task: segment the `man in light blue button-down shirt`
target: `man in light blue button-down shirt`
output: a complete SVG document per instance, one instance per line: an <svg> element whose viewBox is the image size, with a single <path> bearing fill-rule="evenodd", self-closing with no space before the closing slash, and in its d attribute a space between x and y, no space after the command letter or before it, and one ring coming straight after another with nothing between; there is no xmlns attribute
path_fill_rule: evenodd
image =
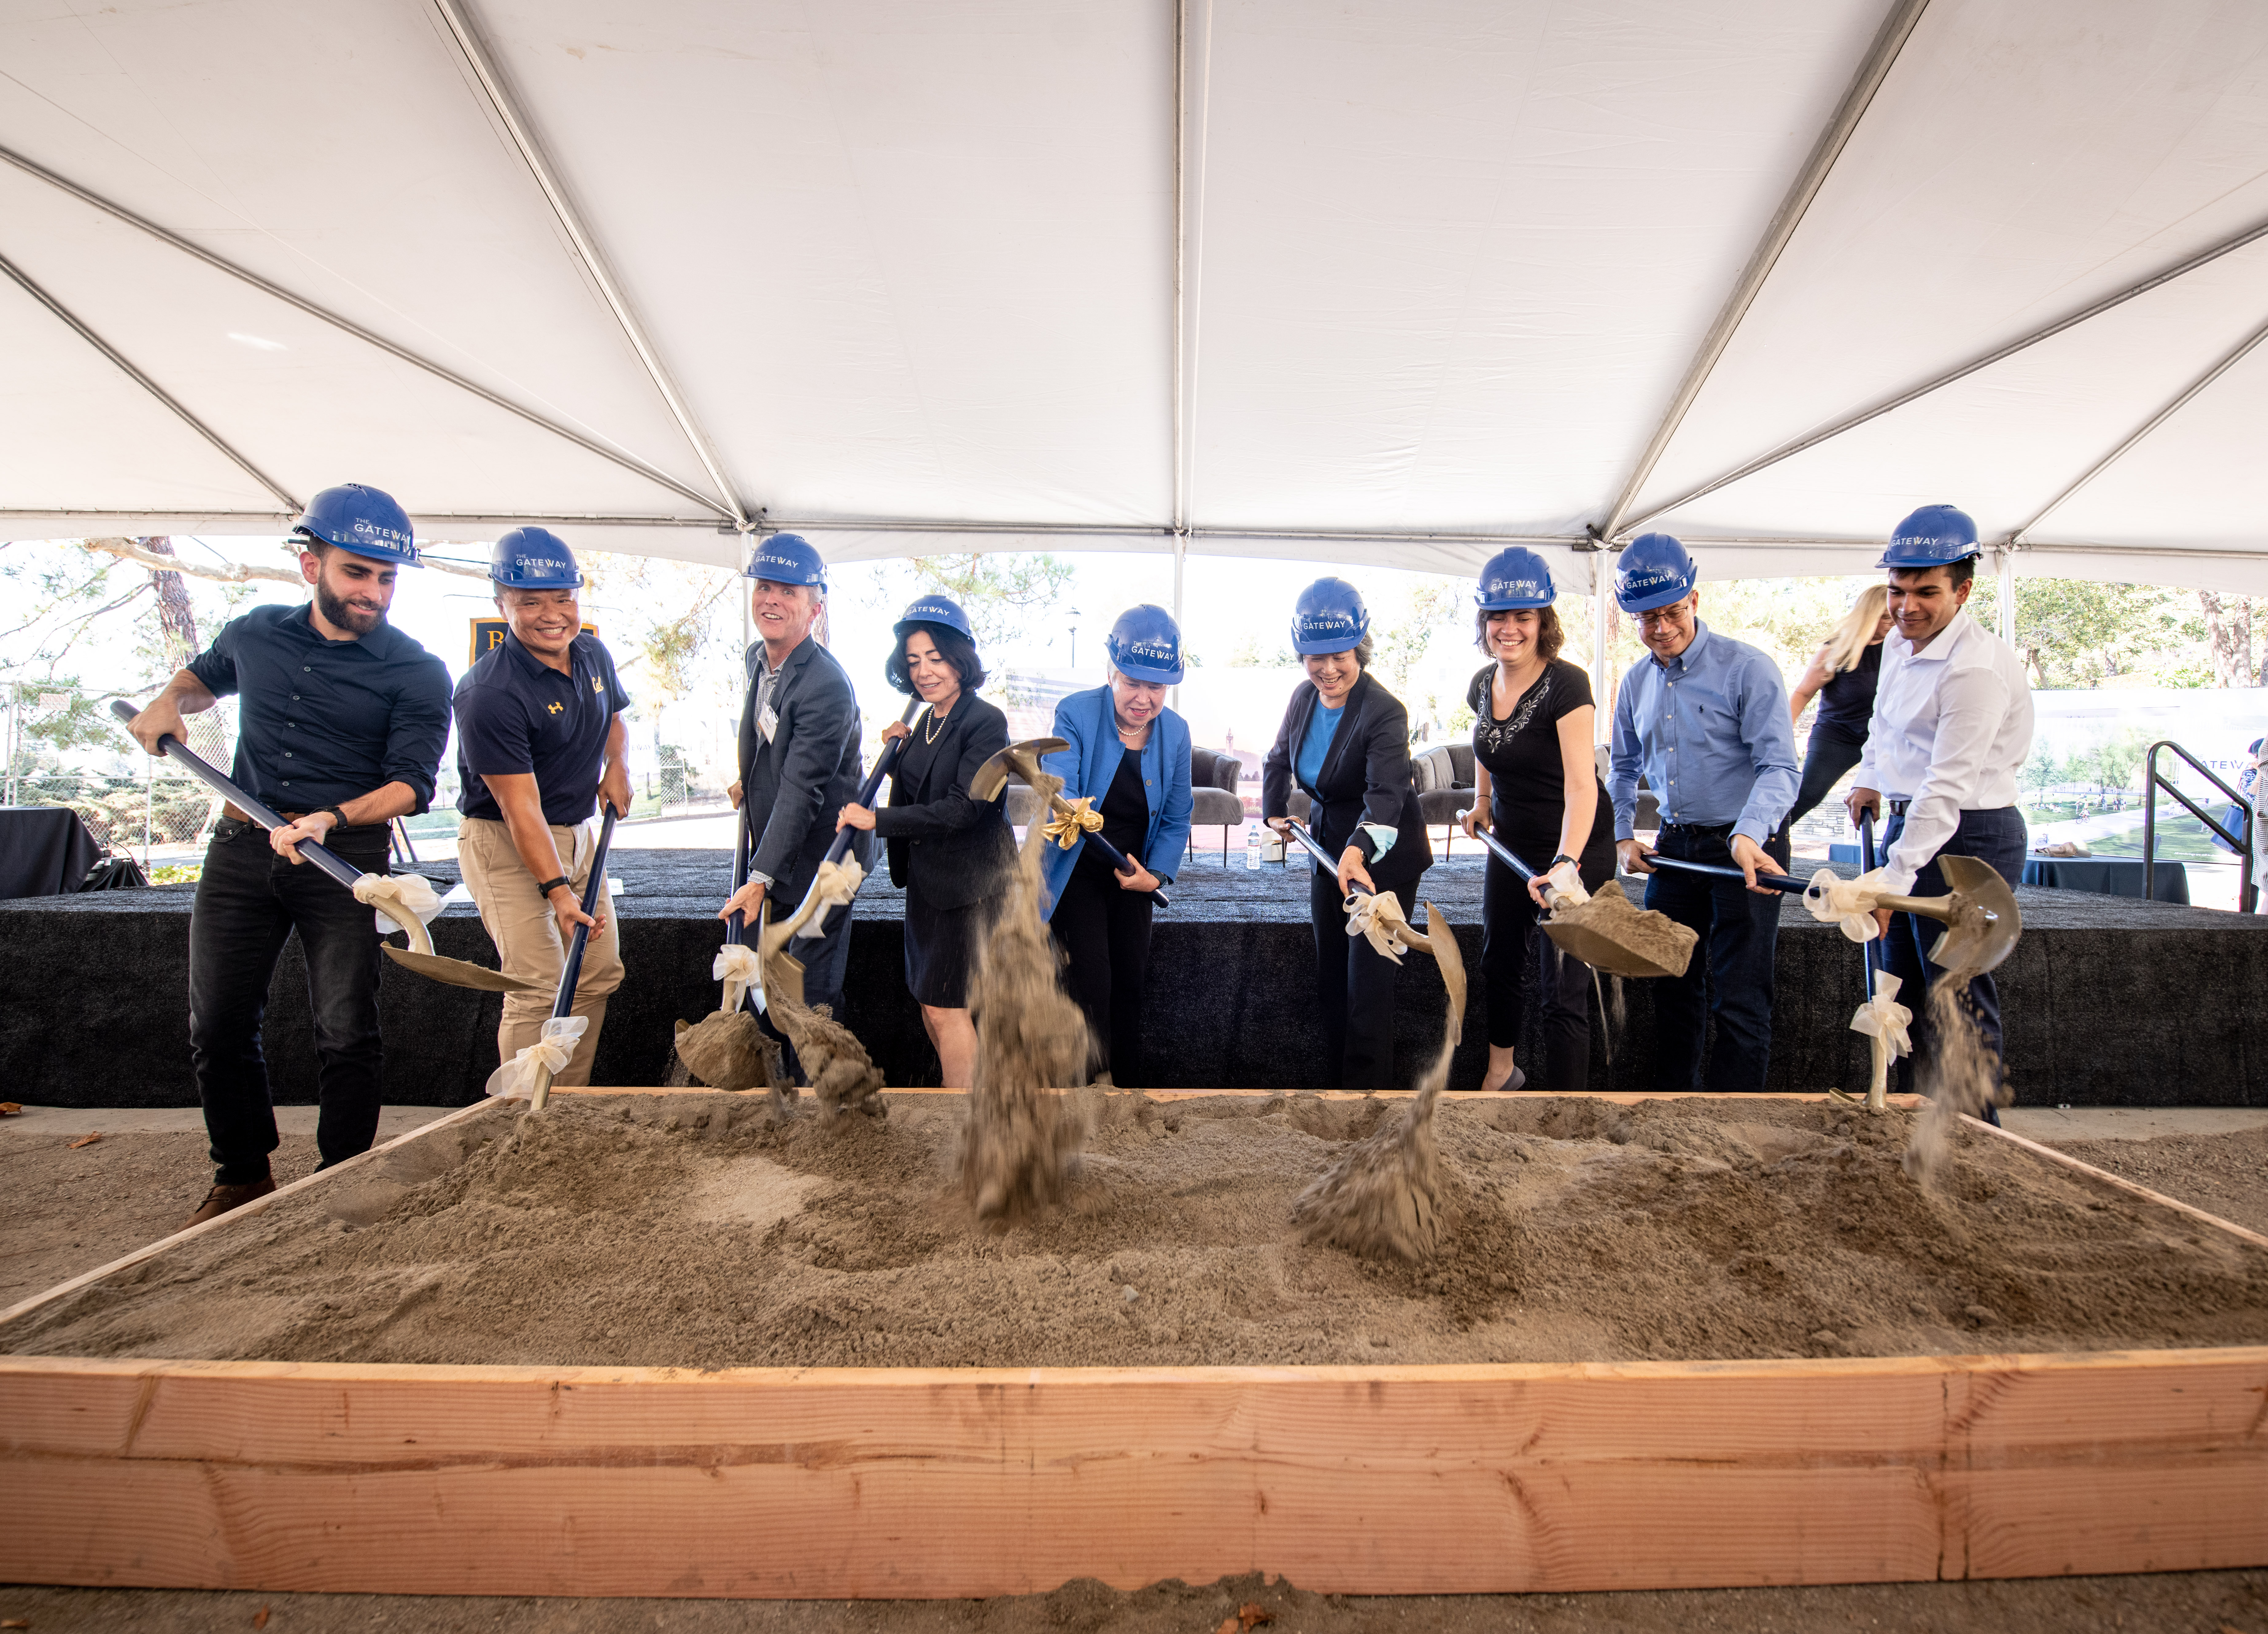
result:
<svg viewBox="0 0 2268 1634"><path fill-rule="evenodd" d="M1701 943L1685 975L1654 981L1656 1091L1763 1091L1768 1069L1779 894L1755 885L1757 872L1785 872L1785 852L1775 860L1765 845L1793 804L1799 780L1786 688L1775 663L1758 648L1710 632L1698 617L1697 570L1675 538L1646 535L1624 551L1615 576L1617 602L1636 618L1649 654L1625 675L1615 704L1610 784L1618 853L1626 870L1648 876L1644 905L1695 929ZM1662 809L1657 851L1648 851L1633 838L1639 771ZM1742 869L1743 881L1648 867L1655 855ZM1705 1024L1712 1012L1718 1027L1704 1085L1701 1064Z"/></svg>

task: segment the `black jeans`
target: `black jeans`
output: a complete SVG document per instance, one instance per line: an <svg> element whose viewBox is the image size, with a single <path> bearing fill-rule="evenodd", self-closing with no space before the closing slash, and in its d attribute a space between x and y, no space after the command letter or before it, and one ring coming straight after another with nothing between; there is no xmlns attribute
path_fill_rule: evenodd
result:
<svg viewBox="0 0 2268 1634"><path fill-rule="evenodd" d="M273 852L263 829L225 818L217 825L204 860L190 927L189 992L192 1061L218 1184L247 1184L265 1178L278 1137L261 1042L261 1028L275 965L287 938L297 930L306 965L318 1061L320 1157L326 1167L370 1149L381 1112L382 1051L378 1006L379 943L372 909L311 863L296 865ZM363 872L387 870L388 831L377 824L335 832L326 847Z"/></svg>
<svg viewBox="0 0 2268 1634"><path fill-rule="evenodd" d="M1655 1091L1670 1093L1763 1091L1769 1067L1773 984L1780 898L1750 892L1742 881L1663 869L1649 876L1643 905L1696 930L1700 940L1684 976L1653 979ZM1662 828L1655 848L1664 856L1711 864L1731 865L1729 824L1705 828L1671 824ZM1702 1062L1706 1022L1713 1015L1717 1031L1703 1080Z"/></svg>
<svg viewBox="0 0 2268 1634"><path fill-rule="evenodd" d="M1316 866L1311 876L1311 915L1317 954L1316 984L1328 1057L1337 1068L1339 1089L1369 1091L1393 1088L1394 1016L1398 966L1372 948L1366 937L1346 935L1348 919L1334 871ZM1414 891L1406 885L1392 891L1406 918L1414 905Z"/></svg>
<svg viewBox="0 0 2268 1634"><path fill-rule="evenodd" d="M1896 1062L1897 1091L1911 1093L1919 1070L1920 1082L1927 1084L1936 1039L1928 1015L1925 985L1940 971L1927 957L1946 929L1939 921L1908 913L1894 913L1886 941L1886 969L1901 980L1897 1000L1913 1011L1909 1031L1913 1053ZM2013 887L2019 883L2025 860L2028 832L2020 810L2013 808L1961 811L1957 829L1936 855L1969 856L1987 863ZM2005 1060L2001 1021L1995 981L1990 972L1976 976L1969 985L1968 1002L1985 1045L1996 1059ZM1925 898L1947 894L1948 887L1935 856L1918 873L1910 895ZM1892 815L1882 834L1883 854L1904 834L1905 817Z"/></svg>
<svg viewBox="0 0 2268 1634"><path fill-rule="evenodd" d="M1050 931L1068 958L1070 987L1087 1017L1101 1061L1118 1088L1147 1087L1140 1023L1151 942L1154 903L1148 892L1126 891L1089 869L1075 867L1064 884L1050 921Z"/></svg>
<svg viewBox="0 0 2268 1634"><path fill-rule="evenodd" d="M1866 729L1847 728L1832 721L1815 721L1808 738L1798 795L1789 813L1775 835L1784 845L1794 824L1818 806L1836 783L1861 760L1867 735Z"/></svg>
<svg viewBox="0 0 2268 1634"><path fill-rule="evenodd" d="M1517 1047L1523 1028L1523 985L1532 944L1540 961L1541 1033L1543 1053L1540 1073L1529 1075L1534 1086L1557 1093L1580 1093L1587 1090L1590 1041L1588 999L1591 967L1565 955L1535 928L1540 911L1518 875L1491 853L1486 861L1484 879L1482 976L1487 1001L1487 1039L1491 1047ZM1587 889L1604 883L1583 870Z"/></svg>

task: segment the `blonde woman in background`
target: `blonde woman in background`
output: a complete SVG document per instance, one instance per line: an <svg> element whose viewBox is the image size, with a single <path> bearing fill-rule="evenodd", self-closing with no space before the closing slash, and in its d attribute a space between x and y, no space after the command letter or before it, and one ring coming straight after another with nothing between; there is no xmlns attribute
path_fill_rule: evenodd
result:
<svg viewBox="0 0 2268 1634"><path fill-rule="evenodd" d="M1810 662L1790 697L1792 720L1799 720L1815 694L1820 706L1806 747L1799 793L1778 837L1786 843L1795 824L1822 801L1835 784L1859 763L1867 738L1883 642L1890 628L1885 585L1868 585Z"/></svg>

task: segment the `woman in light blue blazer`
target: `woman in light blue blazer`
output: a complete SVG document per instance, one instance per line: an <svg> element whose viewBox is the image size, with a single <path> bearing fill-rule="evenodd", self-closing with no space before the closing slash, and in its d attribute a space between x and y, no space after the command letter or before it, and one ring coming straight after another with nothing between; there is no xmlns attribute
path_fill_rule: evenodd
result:
<svg viewBox="0 0 2268 1634"><path fill-rule="evenodd" d="M1154 903L1151 892L1174 878L1189 839L1192 810L1190 733L1184 720L1165 706L1166 690L1183 677L1180 632L1166 610L1146 603L1123 613L1105 640L1110 668L1106 685L1064 698L1057 706L1054 729L1071 747L1045 758L1043 767L1064 780L1064 796L1101 815L1101 833L1136 865L1132 874L1117 875L1082 834L1069 849L1049 849L1042 864L1042 911L1068 960L1071 987L1088 1017L1100 1062L1119 1087L1145 1087L1140 1024Z"/></svg>

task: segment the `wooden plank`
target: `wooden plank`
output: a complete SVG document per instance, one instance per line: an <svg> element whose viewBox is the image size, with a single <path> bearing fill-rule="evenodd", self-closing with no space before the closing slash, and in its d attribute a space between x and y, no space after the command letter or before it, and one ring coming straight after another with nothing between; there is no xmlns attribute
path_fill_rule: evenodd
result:
<svg viewBox="0 0 2268 1634"><path fill-rule="evenodd" d="M2268 1348L2129 1355L1551 1366L1081 1370L564 1370L0 1360L0 1475L14 1500L0 1546L4 1580L394 1593L954 1597L1042 1591L1084 1574L1122 1586L1266 1570L1322 1593L1466 1593L1868 1581L2268 1564Z"/></svg>
<svg viewBox="0 0 2268 1634"><path fill-rule="evenodd" d="M2008 1142L2026 1151L2083 1175L2110 1189L2117 1190L2187 1216L2257 1246L2268 1248L2268 1237L2092 1165L2054 1148L2014 1134L2004 1128L1963 1113L1962 1122Z"/></svg>
<svg viewBox="0 0 2268 1634"><path fill-rule="evenodd" d="M1185 1089L1182 1090L1111 1090L1104 1091L1108 1096L1140 1095L1160 1101L1210 1098L1268 1098L1312 1095L1325 1100L1409 1099L1415 1091L1351 1091L1332 1090ZM1815 1105L1831 1098L1825 1092L1724 1092L1585 1091L1576 1098L1627 1105L1659 1099L1700 1099L1712 1102L1755 1100ZM589 1096L646 1095L701 1095L718 1092L703 1086L554 1087L552 1094ZM1450 1104L1537 1100L1540 1091L1449 1091ZM966 1096L966 1090L932 1087L893 1088L884 1092L895 1096ZM1918 1110L1926 1098L1918 1094L1891 1094L1888 1104L1904 1110ZM1058 1089L1051 1093L1068 1095L1076 1091Z"/></svg>
<svg viewBox="0 0 2268 1634"><path fill-rule="evenodd" d="M454 1111L344 1161L281 1187L268 1195L202 1224L166 1236L109 1262L28 1298L0 1312L0 1325L205 1235L260 1216L276 1204L318 1185L325 1184L382 1155L441 1129L471 1120L500 1103L483 1100Z"/></svg>

